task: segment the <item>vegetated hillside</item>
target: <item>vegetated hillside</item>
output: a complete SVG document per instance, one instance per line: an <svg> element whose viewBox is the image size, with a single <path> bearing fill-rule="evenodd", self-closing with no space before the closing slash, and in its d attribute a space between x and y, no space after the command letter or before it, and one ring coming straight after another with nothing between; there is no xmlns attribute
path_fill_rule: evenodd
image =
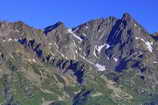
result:
<svg viewBox="0 0 158 105"><path fill-rule="evenodd" d="M131 17L128 13L125 13L120 20L114 17L103 18L90 21L73 28L68 28L61 22L57 22L56 24L46 27L44 30L36 29L27 25L22 22L0 22L0 105L158 105L158 41L158 37L156 33L152 35L145 30L141 25L137 23L135 19Z"/></svg>

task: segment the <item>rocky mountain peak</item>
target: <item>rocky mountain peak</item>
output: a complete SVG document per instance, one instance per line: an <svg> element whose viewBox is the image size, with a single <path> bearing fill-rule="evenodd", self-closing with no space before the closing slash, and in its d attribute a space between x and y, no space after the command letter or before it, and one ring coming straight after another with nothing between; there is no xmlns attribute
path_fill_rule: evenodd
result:
<svg viewBox="0 0 158 105"><path fill-rule="evenodd" d="M58 30L56 29L61 30L63 30L65 27L64 23L60 21L59 21L53 25L47 26L49 27L44 28L44 33L46 34L50 32L55 29Z"/></svg>
<svg viewBox="0 0 158 105"><path fill-rule="evenodd" d="M124 21L130 21L134 18L128 13L124 13L121 19Z"/></svg>

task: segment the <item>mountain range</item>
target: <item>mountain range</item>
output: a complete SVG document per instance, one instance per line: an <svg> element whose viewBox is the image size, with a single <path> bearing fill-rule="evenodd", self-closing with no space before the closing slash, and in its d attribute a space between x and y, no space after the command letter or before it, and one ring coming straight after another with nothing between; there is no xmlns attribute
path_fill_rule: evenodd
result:
<svg viewBox="0 0 158 105"><path fill-rule="evenodd" d="M58 22L43 29L37 29L27 25L21 21L11 22L1 21L0 24L0 105L158 105L158 37L158 33L151 34L146 30L128 13L124 13L120 19L112 16L105 18L100 18L92 20L72 28L66 27L63 22Z"/></svg>

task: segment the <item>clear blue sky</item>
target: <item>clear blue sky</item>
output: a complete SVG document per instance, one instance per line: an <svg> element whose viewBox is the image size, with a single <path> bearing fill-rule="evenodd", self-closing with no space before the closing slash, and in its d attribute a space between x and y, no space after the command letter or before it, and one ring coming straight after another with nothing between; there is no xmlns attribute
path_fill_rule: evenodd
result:
<svg viewBox="0 0 158 105"><path fill-rule="evenodd" d="M63 21L66 25L70 27L78 25L87 21L91 19L93 19L101 17L113 16L118 17L120 18L124 12L128 12L141 24L150 32L154 32L158 31L158 0L1 0L0 11L0 20L15 21L20 20L25 22L25 23L37 28L43 28L46 26L53 24L58 21Z"/></svg>

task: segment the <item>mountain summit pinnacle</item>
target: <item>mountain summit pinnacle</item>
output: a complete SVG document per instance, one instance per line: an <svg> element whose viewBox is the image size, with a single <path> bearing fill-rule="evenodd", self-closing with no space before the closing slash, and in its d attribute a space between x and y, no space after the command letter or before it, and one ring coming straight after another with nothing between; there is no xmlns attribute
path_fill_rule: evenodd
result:
<svg viewBox="0 0 158 105"><path fill-rule="evenodd" d="M58 27L64 27L64 23L60 21L59 20L56 24L48 26L49 27L44 28L44 33L46 34L51 31L57 28Z"/></svg>
<svg viewBox="0 0 158 105"><path fill-rule="evenodd" d="M124 13L122 17L123 22L124 20L127 21L131 21L133 19L131 15L128 13Z"/></svg>

